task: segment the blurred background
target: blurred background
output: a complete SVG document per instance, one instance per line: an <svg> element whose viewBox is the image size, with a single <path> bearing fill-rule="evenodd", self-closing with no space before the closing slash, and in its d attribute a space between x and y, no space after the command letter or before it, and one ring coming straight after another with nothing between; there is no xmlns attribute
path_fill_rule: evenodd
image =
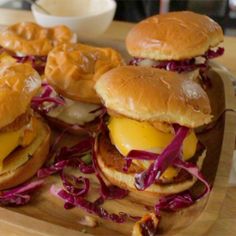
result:
<svg viewBox="0 0 236 236"><path fill-rule="evenodd" d="M208 15L209 16L217 21L221 25L224 30L225 34L230 35L236 35L236 0L115 0L117 3L117 8L115 16L116 20L135 22L139 21L149 16L159 13L164 13L170 11L189 10ZM0 7L8 8L23 9L30 9L30 4L24 1L16 0L0 0Z"/></svg>

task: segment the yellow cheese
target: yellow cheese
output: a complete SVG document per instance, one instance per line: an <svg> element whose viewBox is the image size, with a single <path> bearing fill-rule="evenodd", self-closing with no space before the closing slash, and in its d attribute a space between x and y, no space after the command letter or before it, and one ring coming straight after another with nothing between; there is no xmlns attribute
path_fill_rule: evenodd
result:
<svg viewBox="0 0 236 236"><path fill-rule="evenodd" d="M0 133L0 171L2 170L3 162L6 157L15 149L19 146L25 146L23 147L30 145L37 133L37 131L36 118L32 118L30 123L26 126L20 129L20 130L9 132Z"/></svg>
<svg viewBox="0 0 236 236"><path fill-rule="evenodd" d="M109 122L108 127L110 131L110 137L112 142L116 147L122 155L126 156L129 152L134 149L142 150L157 151L154 149L162 149L170 142L172 138L172 134L160 132L147 122L141 122L121 117L112 117Z"/></svg>
<svg viewBox="0 0 236 236"><path fill-rule="evenodd" d="M26 163L31 156L32 155L33 155L43 141L43 140L45 136L45 132L38 120L35 120L35 125L40 131L35 139L31 142L29 146L23 148L19 148L19 149L11 153L3 162L2 169L0 172L0 174L3 174L10 171L15 169L21 166Z"/></svg>
<svg viewBox="0 0 236 236"><path fill-rule="evenodd" d="M171 142L174 137L174 135L170 133L165 133L154 128L150 123L146 122L141 122L126 118L122 117L111 117L108 126L110 133L110 137L112 142L116 147L122 155L126 156L130 151L135 149L140 150L153 151L151 152L159 153ZM196 151L197 143L197 138L194 132L191 131L184 141L183 146L183 155L185 160L186 160L192 157ZM163 177L168 178L172 178L177 175L177 171L174 167L169 167L163 175ZM136 161L137 164L142 166L142 167L146 168L150 165L150 161Z"/></svg>
<svg viewBox="0 0 236 236"><path fill-rule="evenodd" d="M161 178L168 179L169 180L175 177L176 175L177 177L178 172L179 171L175 168L171 166L167 168L162 175Z"/></svg>
<svg viewBox="0 0 236 236"><path fill-rule="evenodd" d="M4 159L5 158L19 145L21 133L22 133L21 130L18 130L18 131L2 133L0 135L0 171L2 167L2 163Z"/></svg>

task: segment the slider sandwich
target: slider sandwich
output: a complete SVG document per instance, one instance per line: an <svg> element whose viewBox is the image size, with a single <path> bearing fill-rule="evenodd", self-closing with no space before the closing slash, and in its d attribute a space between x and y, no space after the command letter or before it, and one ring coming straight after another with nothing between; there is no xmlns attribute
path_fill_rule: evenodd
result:
<svg viewBox="0 0 236 236"><path fill-rule="evenodd" d="M0 67L0 149L0 190L7 189L18 185L24 182L33 176L46 160L49 147L50 130L48 126L31 110L30 105L32 97L36 95L39 91L41 86L41 79L37 72L28 64L13 64Z"/></svg>
<svg viewBox="0 0 236 236"><path fill-rule="evenodd" d="M224 49L220 47L216 48L223 40L223 32L219 24L207 16L187 11L179 12L171 12L166 14L156 15L148 18L135 25L128 34L126 40L126 47L129 53L133 58L130 62L131 65L152 67L181 73L184 72L192 72L192 79L199 79L199 72L203 83L206 82L206 71L208 67L208 60L214 58L223 54Z"/></svg>
<svg viewBox="0 0 236 236"><path fill-rule="evenodd" d="M74 43L76 42L76 35L67 27L63 25L57 26L50 28L46 28L39 25L35 23L29 22L24 22L22 23L18 23L4 28L0 33L0 46L2 47L0 50L0 60L7 61L16 61L20 63L28 62L41 74L43 74L45 65L47 58L48 53L56 46L60 44L69 42Z"/></svg>
<svg viewBox="0 0 236 236"><path fill-rule="evenodd" d="M186 162L200 169L204 158L206 154L206 150L199 141L194 131L195 128L210 122L212 117L210 104L206 93L199 84L189 79L184 75L163 70L145 67L123 66L112 70L104 74L98 81L95 86L96 91L103 102L110 116L107 125L108 130L103 132L98 138L96 151L98 164L103 177L111 183L120 187L132 190L138 189L153 193L164 194L171 194L180 192L190 188L196 180L188 171Z"/></svg>
<svg viewBox="0 0 236 236"><path fill-rule="evenodd" d="M38 100L43 102L38 108L42 110L50 122L60 128L64 128L73 133L80 133L82 128L91 130L95 125L98 117L101 113L101 102L95 91L94 86L99 77L106 72L116 67L123 65L123 60L118 52L110 48L101 48L80 44L63 44L56 47L49 53L45 71L45 77L47 85L45 85L45 89L41 96ZM55 99L55 103L48 103L48 96L50 100Z"/></svg>

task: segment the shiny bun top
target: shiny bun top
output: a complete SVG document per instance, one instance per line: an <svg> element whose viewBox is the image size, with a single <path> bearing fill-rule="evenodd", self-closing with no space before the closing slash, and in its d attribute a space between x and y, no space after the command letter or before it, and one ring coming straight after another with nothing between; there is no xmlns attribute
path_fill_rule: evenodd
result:
<svg viewBox="0 0 236 236"><path fill-rule="evenodd" d="M70 42L75 42L75 34L67 27L63 25L56 26L51 28L46 28L32 22L24 22L22 23L18 23L7 27L3 29L0 35L0 44L2 47L21 55L35 55L42 56L47 55L52 48L57 45L61 43Z"/></svg>
<svg viewBox="0 0 236 236"><path fill-rule="evenodd" d="M101 75L113 68L123 65L123 61L120 54L113 49L109 48L100 48L82 44L63 44L55 48L49 53L47 62L45 70L45 75L48 82L50 84L55 88L58 93L73 100L77 100L85 102L100 103L100 100L95 91L94 88L95 83Z"/></svg>
<svg viewBox="0 0 236 236"><path fill-rule="evenodd" d="M187 11L180 11L178 12L171 12L166 14L156 15L148 18L135 25L128 34L126 40L126 46L129 54L135 57L148 58L158 60L179 60L188 59L197 56L203 55L209 48L217 46L221 42L223 41L223 32L219 24L207 16Z"/></svg>
<svg viewBox="0 0 236 236"><path fill-rule="evenodd" d="M96 84L95 89L107 108L117 113L130 118L143 121L157 121L171 123L175 123L192 128L197 127L210 122L211 118L211 109L209 100L207 95L200 85L188 78L184 75L153 68L129 66L116 68L106 73L100 78Z"/></svg>
<svg viewBox="0 0 236 236"><path fill-rule="evenodd" d="M7 125L11 123L19 116L26 112L30 105L32 97L36 95L39 90L41 86L41 79L37 72L28 64L13 64L9 65L1 66L0 71L0 129Z"/></svg>

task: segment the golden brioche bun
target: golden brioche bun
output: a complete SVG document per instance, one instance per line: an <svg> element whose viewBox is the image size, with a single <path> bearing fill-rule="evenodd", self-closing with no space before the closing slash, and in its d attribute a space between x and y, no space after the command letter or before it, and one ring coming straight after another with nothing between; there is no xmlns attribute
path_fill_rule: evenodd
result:
<svg viewBox="0 0 236 236"><path fill-rule="evenodd" d="M0 122L0 129L7 125L11 123L19 116L26 112L30 106L30 102L33 96L35 96L39 90L41 86L41 79L37 72L33 69L31 65L27 64L13 64L9 65L5 65L0 68L0 113L5 115L1 115Z"/></svg>
<svg viewBox="0 0 236 236"><path fill-rule="evenodd" d="M102 74L110 70L123 64L123 61L120 54L116 51L110 48L103 48L93 47L88 45L78 44L64 44L55 48L49 53L45 70L45 74L47 82L53 86L58 93L73 100L77 100L85 102L95 103L99 104L100 101L94 89L95 83Z"/></svg>
<svg viewBox="0 0 236 236"><path fill-rule="evenodd" d="M148 58L158 60L179 60L191 58L197 56L203 55L209 48L217 46L221 42L223 41L223 32L220 26L210 18L204 15L198 14L188 11L172 12L166 14L156 15L146 19L137 24L128 34L126 40L126 46L129 53L132 57Z"/></svg>
<svg viewBox="0 0 236 236"><path fill-rule="evenodd" d="M38 118L39 128L39 132L38 136L40 136L40 141L38 146L33 154L27 162L21 166L15 169L13 169L5 173L1 174L0 175L0 190L8 189L23 183L27 180L31 178L44 163L46 161L48 152L49 151L50 137L50 128ZM30 149L30 145L29 147L25 147Z"/></svg>
<svg viewBox="0 0 236 236"><path fill-rule="evenodd" d="M104 179L117 186L132 191L139 191L135 187L134 183L135 179L135 174L140 172L143 170L134 164L132 164L127 173L123 171L124 163L125 163L122 156L110 142L106 136L101 136L98 142L98 148L97 159L98 165ZM178 183L160 184L154 184L149 187L145 190L145 194L147 193L151 193L159 195L164 195L178 193L190 188L196 181L196 178L192 178ZM202 154L198 157L197 164L200 169L201 169L206 153L205 149Z"/></svg>
<svg viewBox="0 0 236 236"><path fill-rule="evenodd" d="M210 115L211 111L210 103L207 94L201 87L201 86L184 75L154 68L130 66L124 66L112 70L104 74L98 81L95 86L97 93L101 98L107 108L127 117L138 120L145 121L157 121L171 123L175 123L192 128L197 127L210 122L212 116Z"/></svg>
<svg viewBox="0 0 236 236"><path fill-rule="evenodd" d="M0 44L2 47L12 51L27 55L35 55L42 56L46 55L51 51L53 47L61 43L71 42L75 42L75 36L73 32L67 27L63 25L52 27L54 28L46 28L32 22L24 22L22 23L18 23L7 27L1 32L0 37Z"/></svg>

